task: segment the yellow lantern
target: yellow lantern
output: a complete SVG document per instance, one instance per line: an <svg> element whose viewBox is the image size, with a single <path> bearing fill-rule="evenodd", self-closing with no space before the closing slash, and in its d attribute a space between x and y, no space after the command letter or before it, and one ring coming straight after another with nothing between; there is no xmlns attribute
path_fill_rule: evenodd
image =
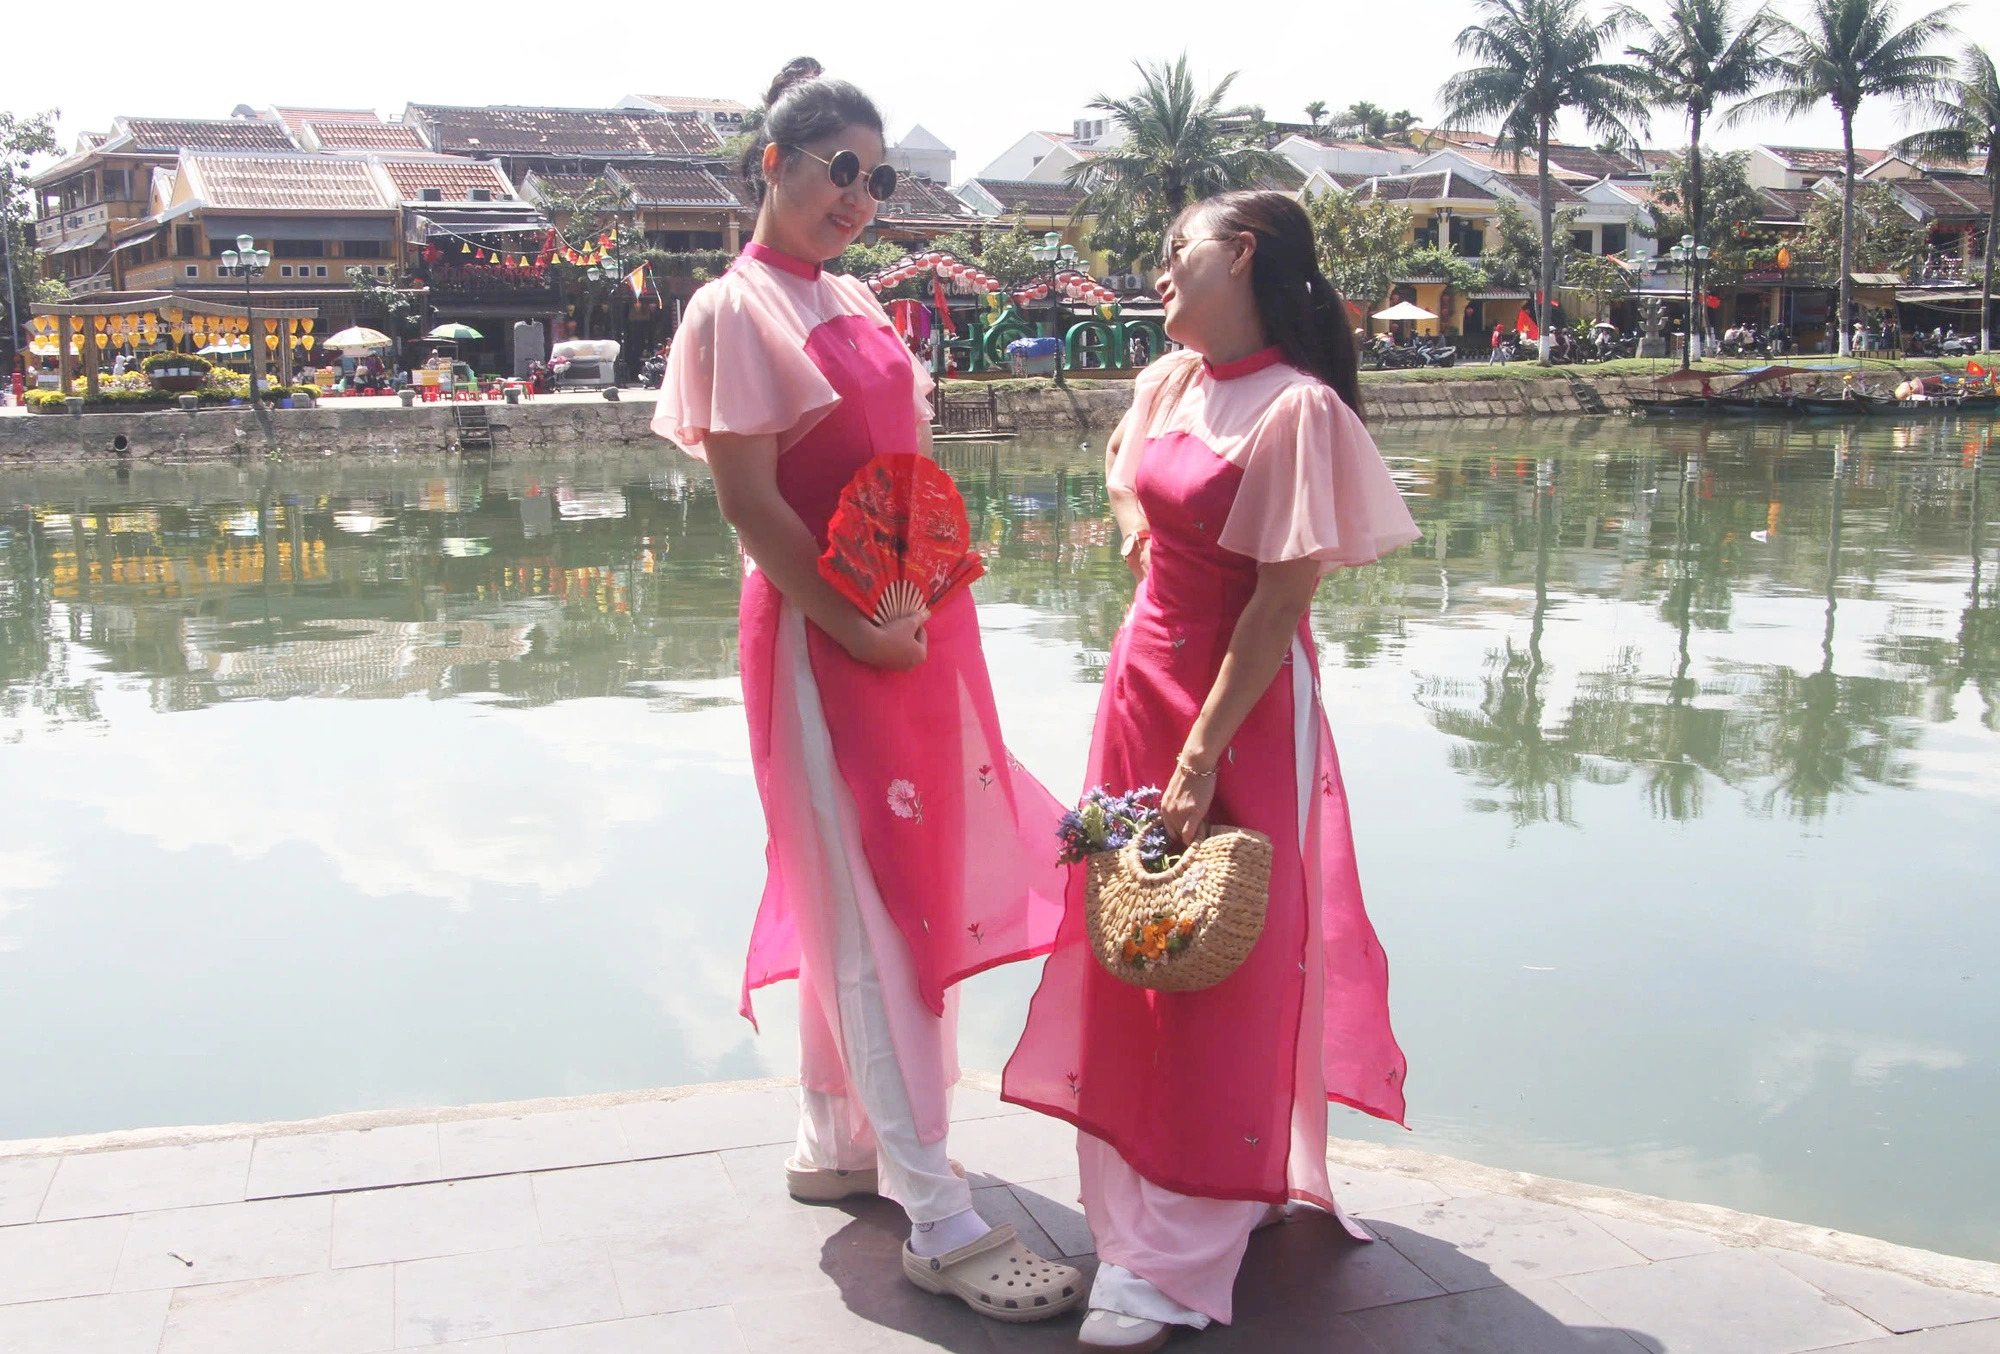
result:
<svg viewBox="0 0 2000 1354"><path fill-rule="evenodd" d="M316 339L309 333L301 337L301 342L305 349L310 352L315 345Z"/></svg>
<svg viewBox="0 0 2000 1354"><path fill-rule="evenodd" d="M97 348L101 351L105 349L108 345L110 337L107 333L101 331L95 334L95 341Z"/></svg>
<svg viewBox="0 0 2000 1354"><path fill-rule="evenodd" d="M311 318L305 318L300 321L301 328L308 334L313 332L315 321Z"/></svg>
<svg viewBox="0 0 2000 1354"><path fill-rule="evenodd" d="M92 317L94 322L95 329L101 333L106 329L107 323L107 317L101 314Z"/></svg>
<svg viewBox="0 0 2000 1354"><path fill-rule="evenodd" d="M265 335L265 342L267 349L275 351L279 345L279 340L277 335L273 332Z"/></svg>
<svg viewBox="0 0 2000 1354"><path fill-rule="evenodd" d="M275 318L267 318L262 321L267 335L275 335L278 327L278 320Z"/></svg>
<svg viewBox="0 0 2000 1354"><path fill-rule="evenodd" d="M166 314L170 321L177 325L181 323L184 317L184 312L178 307L170 307Z"/></svg>

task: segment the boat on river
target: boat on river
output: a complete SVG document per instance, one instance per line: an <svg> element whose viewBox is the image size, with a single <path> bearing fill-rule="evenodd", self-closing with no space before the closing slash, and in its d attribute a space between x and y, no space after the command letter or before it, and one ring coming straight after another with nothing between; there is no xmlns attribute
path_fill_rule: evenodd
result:
<svg viewBox="0 0 2000 1354"><path fill-rule="evenodd" d="M1657 380L1656 387L1699 385L1699 392L1632 395L1629 406L1642 417L1730 417L1799 418L1920 417L1971 412L2000 412L2000 398L1990 381L1973 385L1955 378L1933 377L1903 384L1895 397L1866 393L1847 375L1838 394L1796 393L1789 389L1791 379L1858 370L1856 363L1829 363L1807 366L1772 364L1726 373L1679 371ZM1725 391L1712 390L1712 382L1733 378L1737 383ZM1767 383L1780 382L1774 391Z"/></svg>

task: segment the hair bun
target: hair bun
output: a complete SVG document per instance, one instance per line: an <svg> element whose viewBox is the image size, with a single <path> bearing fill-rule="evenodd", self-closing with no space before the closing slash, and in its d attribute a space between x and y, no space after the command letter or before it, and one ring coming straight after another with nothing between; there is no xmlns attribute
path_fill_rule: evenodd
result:
<svg viewBox="0 0 2000 1354"><path fill-rule="evenodd" d="M782 95L796 85L823 76L824 68L815 58L801 56L788 62L773 80L765 96L764 105L768 108L776 104Z"/></svg>

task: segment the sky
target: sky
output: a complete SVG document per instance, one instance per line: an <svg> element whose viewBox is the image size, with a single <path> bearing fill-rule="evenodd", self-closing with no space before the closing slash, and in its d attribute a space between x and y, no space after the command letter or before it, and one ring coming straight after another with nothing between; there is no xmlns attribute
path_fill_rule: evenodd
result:
<svg viewBox="0 0 2000 1354"><path fill-rule="evenodd" d="M155 5L115 0L93 11L101 32L117 40L87 44L88 61L9 61L0 106L19 115L59 107L65 148L81 130L102 130L116 114L226 117L237 104L373 108L392 117L408 102L603 106L631 93L673 93L759 101L773 74L791 57L807 53L874 96L895 137L918 121L958 151L956 178L970 177L1028 130L1066 130L1099 91L1122 96L1138 83L1133 61L1171 60L1184 50L1204 83L1238 71L1232 96L1263 106L1272 119L1304 120L1303 105L1317 98L1338 109L1359 99L1432 116L1438 86L1459 64L1451 40L1473 16L1471 0L1435 0L1409 7L1350 1L1253 9L1244 23L1212 0L1160 0L1109 23L1116 11L1009 10L999 22L982 22L978 6L846 11L783 0L752 7L716 3L591 11L509 0L373 11L249 11L256 22L235 22L227 9L183 22L160 22ZM1716 144L1839 144L1838 121L1829 108L1809 118L1724 132ZM1957 17L1962 36L2000 53L2000 4L1974 0ZM1856 144L1883 145L1908 131L1893 105L1863 106ZM1686 128L1669 115L1656 118L1647 144L1678 145ZM1804 0L1777 0L1779 11L1796 14ZM1046 39L1037 37L1037 12L1048 18ZM1573 140L1594 141L1578 126L1565 129ZM1648 12L1665 8L1660 0L1638 0ZM1905 4L1906 19L1931 7Z"/></svg>

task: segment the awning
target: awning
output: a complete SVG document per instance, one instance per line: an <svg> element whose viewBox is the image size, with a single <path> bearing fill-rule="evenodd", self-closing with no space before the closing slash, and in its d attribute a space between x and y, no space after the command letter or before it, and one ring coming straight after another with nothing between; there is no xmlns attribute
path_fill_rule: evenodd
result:
<svg viewBox="0 0 2000 1354"><path fill-rule="evenodd" d="M363 218L309 215L279 217L219 215L211 210L204 219L204 231L209 239L232 239L244 233L260 239L309 239L388 243L396 236L395 220L387 218Z"/></svg>
<svg viewBox="0 0 2000 1354"><path fill-rule="evenodd" d="M107 235L108 227L99 227L75 239L68 241L45 252L50 255L64 254L89 248L99 243Z"/></svg>
<svg viewBox="0 0 2000 1354"><path fill-rule="evenodd" d="M1938 288L1919 290L1902 290L1897 292L1896 298L1900 303L1921 304L1938 301L1960 302L1964 301L1977 302L1981 294L1978 288Z"/></svg>
<svg viewBox="0 0 2000 1354"><path fill-rule="evenodd" d="M158 237L161 228L156 227L151 229L121 240L111 248L113 253L147 243Z"/></svg>
<svg viewBox="0 0 2000 1354"><path fill-rule="evenodd" d="M1857 272L1850 275L1855 286L1886 288L1905 286L1905 280L1901 275L1894 273L1869 273Z"/></svg>
<svg viewBox="0 0 2000 1354"><path fill-rule="evenodd" d="M1524 301L1530 299L1530 293L1524 290L1520 291L1501 290L1476 292L1469 295L1468 300L1476 302L1495 301Z"/></svg>

